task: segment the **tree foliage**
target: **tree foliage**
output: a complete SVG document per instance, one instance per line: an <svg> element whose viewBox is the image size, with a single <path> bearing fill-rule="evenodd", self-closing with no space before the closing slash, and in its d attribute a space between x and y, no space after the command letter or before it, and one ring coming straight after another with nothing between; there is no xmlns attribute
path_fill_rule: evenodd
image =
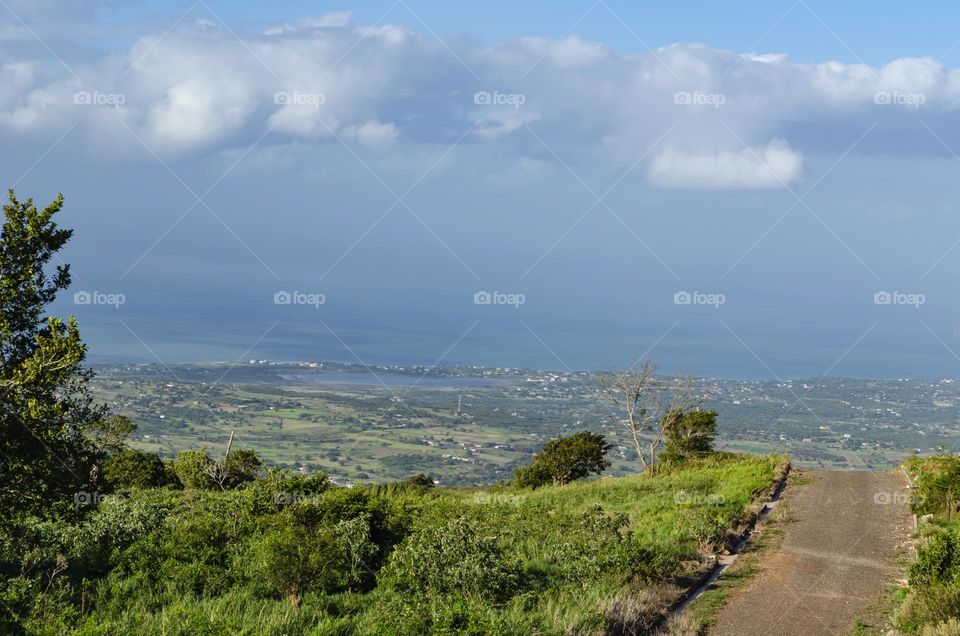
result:
<svg viewBox="0 0 960 636"><path fill-rule="evenodd" d="M48 306L71 282L68 264L50 265L73 233L59 227L54 219L65 202L61 195L45 208L38 209L31 198L20 202L11 190L8 201L3 207L4 221L0 236L0 518L16 512L43 514L53 502L70 500L77 491L93 488L96 480L95 466L105 453L88 431L104 417L104 409L95 406L87 384L93 374L82 366L86 352L75 318L65 320L47 315Z"/></svg>
<svg viewBox="0 0 960 636"><path fill-rule="evenodd" d="M253 450L245 449L234 450L221 460L214 459L209 456L206 448L180 451L173 463L173 470L184 488L204 490L211 489L227 490L235 488L242 484L256 479L262 467L263 463Z"/></svg>
<svg viewBox="0 0 960 636"><path fill-rule="evenodd" d="M549 441L528 466L515 470L515 483L522 487L538 487L550 484L560 485L595 474L599 474L611 465L605 457L611 446L607 444L603 435L582 431L567 437L559 437Z"/></svg>
<svg viewBox="0 0 960 636"><path fill-rule="evenodd" d="M675 463L702 456L713 452L713 444L717 430L717 411L692 411L685 413L671 413L667 414L664 428L666 432L665 447L661 455L661 460Z"/></svg>
<svg viewBox="0 0 960 636"><path fill-rule="evenodd" d="M131 449L126 449L112 455L103 462L102 469L102 475L105 482L113 489L132 488L156 488L176 483L177 479L168 469L160 457L154 454Z"/></svg>

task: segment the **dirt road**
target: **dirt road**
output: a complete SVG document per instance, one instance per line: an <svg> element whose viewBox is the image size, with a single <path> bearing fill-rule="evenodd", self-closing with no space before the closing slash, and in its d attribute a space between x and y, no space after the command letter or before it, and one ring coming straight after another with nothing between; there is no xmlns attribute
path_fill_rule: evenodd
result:
<svg viewBox="0 0 960 636"><path fill-rule="evenodd" d="M764 556L762 571L734 596L721 612L710 634L762 636L836 634L846 634L862 611L881 597L888 583L903 575L896 568L896 556L908 540L913 526L906 502L906 479L900 474L868 472L806 472L809 483L788 487L785 496L793 521L785 525L785 534L782 546Z"/></svg>

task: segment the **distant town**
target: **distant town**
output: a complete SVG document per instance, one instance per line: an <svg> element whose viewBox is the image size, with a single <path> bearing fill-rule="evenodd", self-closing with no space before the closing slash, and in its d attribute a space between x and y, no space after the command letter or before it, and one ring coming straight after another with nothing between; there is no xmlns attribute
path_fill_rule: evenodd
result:
<svg viewBox="0 0 960 636"><path fill-rule="evenodd" d="M428 472L444 483L489 483L504 479L552 437L581 429L603 432L614 443L612 475L635 469L632 452L615 415L596 401L594 376L590 373L465 366L367 365L325 361L295 362L252 360L245 363L186 365L131 364L98 366L94 390L116 412L128 415L138 426L136 446L171 456L183 448L224 446L230 431L274 465L307 472L323 471L342 484L402 478L413 472ZM960 387L952 380L867 380L832 377L786 381L697 379L698 388L710 397L704 407L719 412L720 448L758 453L789 452L798 465L835 469L889 469L911 454L931 454L950 450L960 443L957 421Z"/></svg>

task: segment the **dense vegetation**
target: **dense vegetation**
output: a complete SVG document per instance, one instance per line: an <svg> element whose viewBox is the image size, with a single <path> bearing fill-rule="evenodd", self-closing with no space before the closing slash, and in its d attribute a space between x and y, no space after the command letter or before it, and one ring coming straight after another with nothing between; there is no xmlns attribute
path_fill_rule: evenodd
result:
<svg viewBox="0 0 960 636"><path fill-rule="evenodd" d="M607 621L641 628L657 621L687 575L694 573L747 513L753 496L769 487L779 459L718 455L684 467L662 468L656 476L637 476L538 488L444 489L430 487L424 479L362 488L336 487L321 475L301 476L273 471L224 491L211 484L199 487L124 488L64 503L57 518L21 517L13 535L7 535L2 546L4 633L71 634L271 634L556 633L601 631Z"/></svg>
<svg viewBox="0 0 960 636"><path fill-rule="evenodd" d="M909 567L909 586L897 617L897 625L903 632L947 636L960 633L960 456L939 456L925 459L913 458L905 464L915 486L911 499L911 509L919 516L917 558Z"/></svg>

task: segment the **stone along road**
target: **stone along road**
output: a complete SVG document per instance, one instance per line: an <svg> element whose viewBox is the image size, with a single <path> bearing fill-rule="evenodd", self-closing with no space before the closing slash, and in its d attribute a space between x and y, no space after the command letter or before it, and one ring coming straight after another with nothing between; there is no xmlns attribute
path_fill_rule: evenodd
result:
<svg viewBox="0 0 960 636"><path fill-rule="evenodd" d="M846 634L863 611L883 595L889 583L903 575L897 565L897 556L907 546L913 523L905 500L907 481L901 474L872 472L831 472L804 472L810 483L789 486L784 496L793 520L785 525L783 546L764 555L761 570L744 588L736 592L720 614L710 634L760 636Z"/></svg>

